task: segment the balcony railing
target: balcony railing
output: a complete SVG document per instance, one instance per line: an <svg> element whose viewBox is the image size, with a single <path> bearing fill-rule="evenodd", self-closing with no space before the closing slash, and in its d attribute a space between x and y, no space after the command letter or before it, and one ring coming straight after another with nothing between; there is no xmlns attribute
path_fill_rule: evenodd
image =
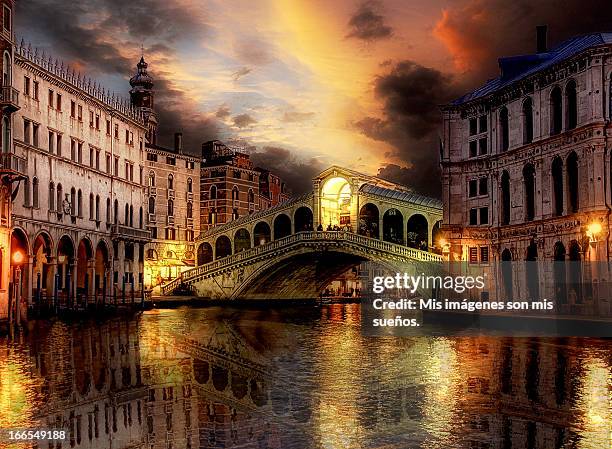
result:
<svg viewBox="0 0 612 449"><path fill-rule="evenodd" d="M19 93L16 89L11 86L2 86L0 90L0 106L4 109L8 109L11 111L15 111L20 109L19 104Z"/></svg>
<svg viewBox="0 0 612 449"><path fill-rule="evenodd" d="M150 240L151 238L150 231L144 229L140 229L122 225L113 225L111 232L114 237L127 237L132 239L141 240Z"/></svg>
<svg viewBox="0 0 612 449"><path fill-rule="evenodd" d="M19 174L26 175L27 171L27 159L21 157L13 153L2 153L1 155L0 162L4 170L10 170L14 172Z"/></svg>

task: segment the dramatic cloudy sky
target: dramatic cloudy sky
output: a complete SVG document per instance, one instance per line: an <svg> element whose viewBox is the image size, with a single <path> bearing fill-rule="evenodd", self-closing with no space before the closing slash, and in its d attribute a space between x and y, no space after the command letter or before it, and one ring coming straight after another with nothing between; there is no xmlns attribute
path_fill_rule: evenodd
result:
<svg viewBox="0 0 612 449"><path fill-rule="evenodd" d="M438 150L439 105L497 75L498 56L532 52L536 24L549 24L549 43L553 44L574 34L612 29L612 11L607 0L417 0L254 0L90 0L85 2L64 0L23 0L17 2L16 33L95 78L114 91L127 94L127 80L134 71L143 45L154 78L162 141L169 145L173 132L183 131L189 151L198 152L202 142L213 138L236 141L251 146L255 162L277 170L298 193L308 188L312 175L333 163L404 183L425 194L439 195Z"/></svg>

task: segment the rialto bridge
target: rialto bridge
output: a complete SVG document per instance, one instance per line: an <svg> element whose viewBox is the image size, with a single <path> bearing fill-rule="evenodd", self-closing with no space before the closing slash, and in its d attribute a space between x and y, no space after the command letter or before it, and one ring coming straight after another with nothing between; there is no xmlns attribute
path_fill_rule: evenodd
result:
<svg viewBox="0 0 612 449"><path fill-rule="evenodd" d="M215 299L260 298L314 298L333 279L364 261L400 263L429 262L442 260L436 245L442 213L441 201L410 192L407 187L333 165L313 179L313 191L269 209L257 212L211 229L197 238L197 267L184 272L177 278L162 287L162 294L172 294L179 286L188 287L198 296Z"/></svg>

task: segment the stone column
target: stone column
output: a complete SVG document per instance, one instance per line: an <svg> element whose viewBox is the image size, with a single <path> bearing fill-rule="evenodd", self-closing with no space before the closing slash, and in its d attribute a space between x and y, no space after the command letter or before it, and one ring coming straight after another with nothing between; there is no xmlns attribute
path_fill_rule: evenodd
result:
<svg viewBox="0 0 612 449"><path fill-rule="evenodd" d="M96 298L95 297L96 290L95 289L95 259L88 259L88 266L87 270L88 274L88 291L85 293L88 297L88 301L95 302Z"/></svg>
<svg viewBox="0 0 612 449"><path fill-rule="evenodd" d="M22 271L23 269L23 275L26 276L26 292L24 292L25 300L28 307L32 306L33 302L33 283L32 279L33 277L34 257L31 255L27 255L27 263L23 265Z"/></svg>

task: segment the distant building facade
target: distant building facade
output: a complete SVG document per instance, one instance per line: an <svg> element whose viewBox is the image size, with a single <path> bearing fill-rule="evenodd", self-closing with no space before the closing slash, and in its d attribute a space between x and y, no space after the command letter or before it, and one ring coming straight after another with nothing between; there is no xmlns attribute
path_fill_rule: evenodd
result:
<svg viewBox="0 0 612 449"><path fill-rule="evenodd" d="M288 193L284 184L279 177L268 171L254 166L247 153L217 140L206 142L202 146L202 161L200 183L201 198L200 217L200 226L203 231L278 204L288 198Z"/></svg>
<svg viewBox="0 0 612 449"><path fill-rule="evenodd" d="M612 111L612 33L599 33L573 38L550 50L546 48L545 29L539 28L538 54L499 59L501 75L443 108L443 126L444 144L441 163L443 174L444 232L448 242L446 249L451 259L481 266L498 261L534 261L579 262L594 260L609 260L611 222L608 214L612 204L612 142L610 138ZM528 271L504 280L505 288L499 295L528 297ZM577 279L609 279L608 273L589 273L587 266ZM574 302L591 301L587 292L574 293ZM541 294L555 294L545 285L539 285ZM569 270L560 270L558 276L577 276ZM571 292L563 292L562 302L570 302Z"/></svg>

